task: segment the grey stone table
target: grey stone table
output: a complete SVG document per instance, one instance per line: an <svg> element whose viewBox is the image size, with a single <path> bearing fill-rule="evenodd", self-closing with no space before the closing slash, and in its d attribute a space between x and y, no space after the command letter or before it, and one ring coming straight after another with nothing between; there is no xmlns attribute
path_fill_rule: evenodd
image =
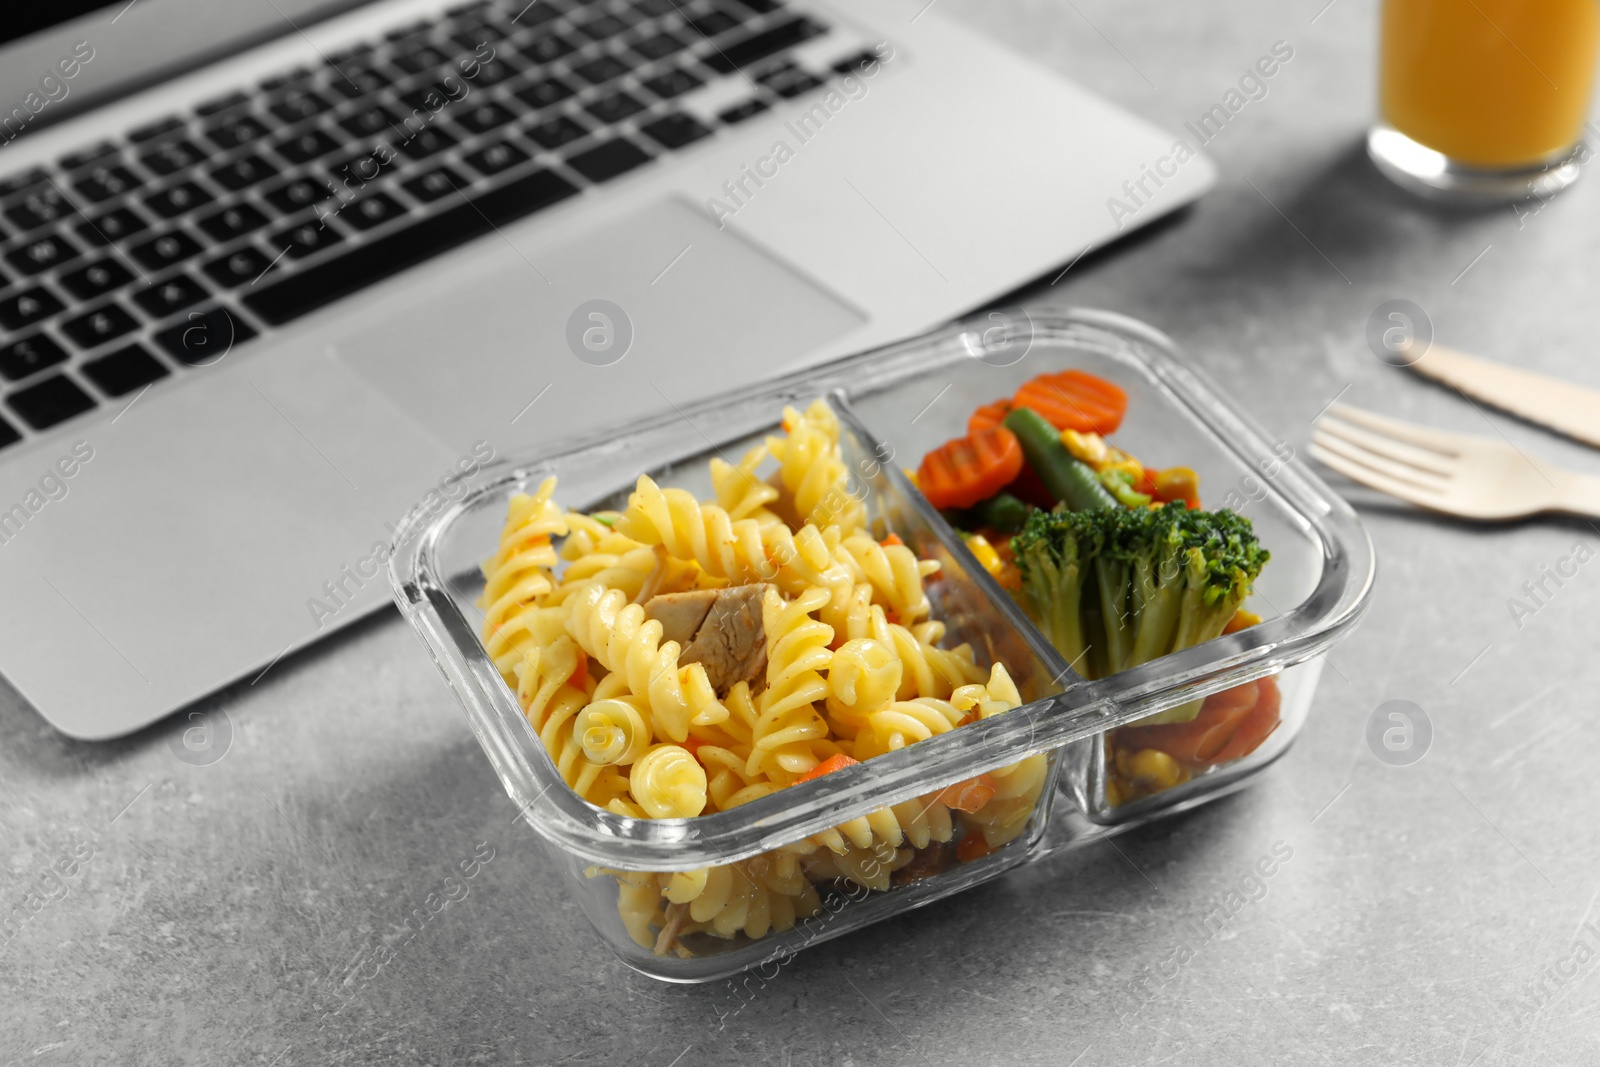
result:
<svg viewBox="0 0 1600 1067"><path fill-rule="evenodd" d="M1513 618L1507 600L1581 539L1600 546L1588 524L1553 521L1480 530L1429 517L1343 485L1362 509L1381 556L1380 583L1365 627L1334 653L1300 743L1252 789L1183 817L1043 862L976 891L802 954L745 1007L726 986L663 986L612 961L559 890L409 628L391 610L203 706L232 723L232 749L212 766L190 766L173 756L174 721L113 744L77 744L52 733L10 690L0 691L0 911L47 886L49 903L0 940L0 1063L301 1064L427 1063L837 1064L1571 1064L1600 1062L1595 950L1600 944L1595 625L1600 563L1586 566L1531 617ZM1144 0L939 0L950 13L1175 130L1205 111L1278 39L1295 55L1209 146L1224 178L1192 213L1022 296L1121 310L1163 327L1303 457L1310 422L1334 396L1434 425L1506 437L1559 463L1600 470L1593 453L1469 404L1376 361L1362 339L1371 310L1390 297L1418 302L1448 343L1595 384L1600 309L1591 280L1600 258L1600 177L1532 213L1434 211L1383 185L1358 148L1374 104L1374 0L1226 0L1185 6ZM1431 751L1409 768L1381 765L1364 741L1369 714L1391 698L1415 701L1434 724ZM361 963L463 860L477 856L469 894L433 917L380 969ZM1220 933L1202 942L1193 925L1277 843L1293 855Z"/></svg>

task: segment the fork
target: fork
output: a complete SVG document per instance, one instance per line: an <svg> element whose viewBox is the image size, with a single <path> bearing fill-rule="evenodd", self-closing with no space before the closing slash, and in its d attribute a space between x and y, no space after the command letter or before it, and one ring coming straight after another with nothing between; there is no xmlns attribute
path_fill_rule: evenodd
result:
<svg viewBox="0 0 1600 1067"><path fill-rule="evenodd" d="M1328 467L1357 482L1431 510L1477 520L1503 520L1554 512L1600 518L1600 478L1564 470L1527 454L1508 442L1430 429L1337 403L1316 422L1310 448L1313 456Z"/></svg>

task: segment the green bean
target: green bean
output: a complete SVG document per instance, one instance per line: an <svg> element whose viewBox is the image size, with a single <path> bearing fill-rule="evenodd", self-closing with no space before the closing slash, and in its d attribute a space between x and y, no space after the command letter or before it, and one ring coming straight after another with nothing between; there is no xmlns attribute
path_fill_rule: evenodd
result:
<svg viewBox="0 0 1600 1067"><path fill-rule="evenodd" d="M1106 490L1093 470L1070 454L1060 440L1059 434L1050 423L1031 409L1017 407L1007 415L1003 424L1018 437L1027 463L1039 476L1049 491L1074 511L1085 511L1120 507L1115 498Z"/></svg>

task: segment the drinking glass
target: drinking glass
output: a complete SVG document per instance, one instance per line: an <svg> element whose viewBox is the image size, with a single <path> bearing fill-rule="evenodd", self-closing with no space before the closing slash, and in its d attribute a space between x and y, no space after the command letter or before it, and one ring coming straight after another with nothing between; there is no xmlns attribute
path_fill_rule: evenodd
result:
<svg viewBox="0 0 1600 1067"><path fill-rule="evenodd" d="M1397 183L1426 195L1451 199L1508 200L1549 195L1575 182L1589 153L1582 139L1600 40L1600 5L1594 0L1385 0L1382 12L1380 60L1380 122L1369 132L1368 151L1378 168Z"/></svg>

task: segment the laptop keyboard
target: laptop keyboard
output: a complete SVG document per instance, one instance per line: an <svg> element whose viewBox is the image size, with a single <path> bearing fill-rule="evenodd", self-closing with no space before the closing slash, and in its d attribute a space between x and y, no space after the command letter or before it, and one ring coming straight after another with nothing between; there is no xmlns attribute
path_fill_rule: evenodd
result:
<svg viewBox="0 0 1600 1067"><path fill-rule="evenodd" d="M787 52L828 32L826 24L772 0L481 0L301 67L61 157L54 165L0 179L0 448L223 356L231 347L455 246L696 143L789 97L818 89L826 76L873 61L871 53L856 54L819 73L802 69ZM735 79L740 97L710 120L683 112L673 101L720 79Z"/></svg>

